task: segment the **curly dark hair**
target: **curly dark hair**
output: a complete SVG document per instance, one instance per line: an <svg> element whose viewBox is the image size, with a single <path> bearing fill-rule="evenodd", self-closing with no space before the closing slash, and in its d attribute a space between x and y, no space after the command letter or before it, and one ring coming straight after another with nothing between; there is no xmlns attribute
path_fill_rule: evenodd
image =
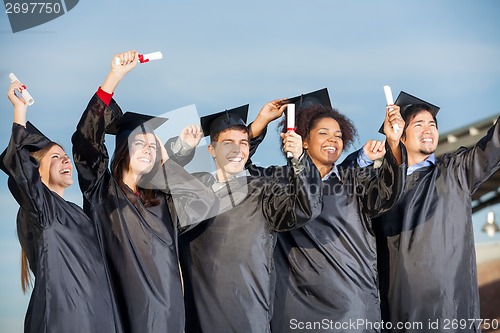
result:
<svg viewBox="0 0 500 333"><path fill-rule="evenodd" d="M326 107L318 104L313 106L298 110L295 114L296 133L300 135L304 141L309 139L311 129L315 127L320 120L326 118L331 118L338 122L342 135L344 149L351 147L358 135L355 127L351 120L337 110L330 107ZM278 127L278 131L285 133L287 130L286 126L287 122L285 111L285 116L279 124Z"/></svg>

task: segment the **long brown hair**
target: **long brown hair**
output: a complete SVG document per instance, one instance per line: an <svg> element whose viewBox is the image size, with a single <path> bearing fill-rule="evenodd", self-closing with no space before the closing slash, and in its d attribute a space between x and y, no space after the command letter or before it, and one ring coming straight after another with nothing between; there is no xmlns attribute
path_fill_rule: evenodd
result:
<svg viewBox="0 0 500 333"><path fill-rule="evenodd" d="M130 156L128 138L140 133L143 134L150 133L154 134L154 131L141 125L139 128L133 131L122 131L117 135L115 149L113 157L111 161L111 173L113 177L127 196L127 197L134 205L138 198L146 208L147 207L156 206L160 204L160 200L156 198L157 193L155 190L141 187L142 186L137 185L137 193L135 194L130 193L128 187L123 181L123 166L127 166L130 161ZM156 144L157 150L156 155L157 157L153 169L150 173L152 174L161 167L161 158L157 158L161 155L160 144L157 140Z"/></svg>
<svg viewBox="0 0 500 333"><path fill-rule="evenodd" d="M21 285L23 293L25 293L32 286L33 282L33 277L31 273L30 274L31 269L29 263L26 253L23 248L21 251ZM63 147L55 142L51 141L43 148L39 150L29 153L34 158L40 163L40 162L52 147L56 146Z"/></svg>

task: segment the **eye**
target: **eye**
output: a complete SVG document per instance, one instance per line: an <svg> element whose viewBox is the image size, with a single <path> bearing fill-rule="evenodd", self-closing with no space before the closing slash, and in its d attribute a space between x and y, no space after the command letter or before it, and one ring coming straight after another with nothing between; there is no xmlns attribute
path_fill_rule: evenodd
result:
<svg viewBox="0 0 500 333"><path fill-rule="evenodd" d="M245 147L249 145L249 143L245 141L246 142L241 142L241 144L239 145L245 146Z"/></svg>
<svg viewBox="0 0 500 333"><path fill-rule="evenodd" d="M134 143L134 147L135 146L143 148L145 147L145 143L141 141L135 141Z"/></svg>
<svg viewBox="0 0 500 333"><path fill-rule="evenodd" d="M58 159L61 157L58 155L52 155L51 158L54 159Z"/></svg>

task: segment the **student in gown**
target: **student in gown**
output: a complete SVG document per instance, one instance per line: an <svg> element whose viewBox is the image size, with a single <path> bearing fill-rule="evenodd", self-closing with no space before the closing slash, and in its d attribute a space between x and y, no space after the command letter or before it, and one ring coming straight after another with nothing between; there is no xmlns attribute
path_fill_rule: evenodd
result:
<svg viewBox="0 0 500 333"><path fill-rule="evenodd" d="M273 253L276 242L276 232L290 230L306 223L319 214L321 207L321 196L318 171L310 166L311 162L307 155L302 155L301 137L292 132L283 134L284 151L291 151L294 157L288 166L276 168L288 177L282 182L259 175L250 175L245 167L250 151L249 130L245 124L248 110L248 105L202 117L201 122L205 135L210 135L209 152L213 158L217 170L213 173L204 172L196 174L201 182L212 188L217 197L219 210L213 217L207 219L180 237L180 258L184 280L187 318L186 333L201 332L252 332L259 333L270 332L270 320L272 316L275 276ZM261 168L261 175L267 171Z"/></svg>
<svg viewBox="0 0 500 333"><path fill-rule="evenodd" d="M22 279L23 292L31 286L30 269L35 279L24 325L24 332L79 332L83 333L98 332L121 332L119 319L115 318L114 306L109 279L95 226L81 208L75 204L64 199L64 192L73 182L71 161L61 146L51 141L26 120L27 105L23 98L15 94L22 91L22 84L14 81L9 88L8 97L14 107L14 119L10 143L0 157L0 167L8 176L9 189L20 206L17 217L17 231L22 250Z"/></svg>
<svg viewBox="0 0 500 333"><path fill-rule="evenodd" d="M356 134L355 128L347 117L331 107L327 90L323 89L283 101L296 104L296 133L303 137L303 147L320 173L323 193L322 212L316 219L299 229L279 234L275 255L277 277L272 332L294 332L302 330L309 332L346 332L354 327L348 326L351 321L360 324L351 331L360 332L379 332L380 312L377 277L375 241L371 219L392 207L398 199L404 185L405 163L404 147L399 142L400 133L390 132L386 139L387 153L381 167L376 170L354 168L336 164L343 150L352 144ZM387 128L396 123L402 128L402 120L398 112L387 110L385 124ZM281 125L286 124L286 118Z"/></svg>
<svg viewBox="0 0 500 333"><path fill-rule="evenodd" d="M393 332L420 332L419 322L431 332L480 332L480 316L471 203L471 196L478 187L500 168L500 127L498 119L485 136L470 148L461 148L438 158L433 154L438 144L438 126L436 116L440 108L402 91L396 100L395 108L401 108L405 124L402 140L408 150L408 168L404 193L396 206L375 220L380 265L381 293L384 306L385 318L393 323L407 322L412 329L394 329ZM429 323L433 323L434 327L428 327Z"/></svg>
<svg viewBox="0 0 500 333"><path fill-rule="evenodd" d="M87 106L72 138L74 159L78 172L80 186L86 202L86 211L98 225L102 237L105 253L109 266L123 325L126 332L154 333L161 332L183 332L185 319L183 298L177 251L177 214L171 195L167 195L160 189L150 186L153 173L162 175L162 146L153 131L167 119L128 112L124 114L112 97L115 89L124 76L137 66L138 54L134 51L114 55L110 70L104 82ZM109 157L104 143L105 133L116 135L115 151L109 168L108 163ZM201 134L187 136L186 142L193 147L200 141ZM186 163L192 156L180 154L177 159ZM120 58L120 64L115 64L114 58Z"/></svg>

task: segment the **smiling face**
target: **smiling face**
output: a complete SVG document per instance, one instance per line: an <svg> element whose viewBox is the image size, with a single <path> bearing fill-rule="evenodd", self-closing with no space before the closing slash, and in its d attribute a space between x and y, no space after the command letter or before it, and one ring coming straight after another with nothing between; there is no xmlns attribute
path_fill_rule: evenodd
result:
<svg viewBox="0 0 500 333"><path fill-rule="evenodd" d="M134 135L130 140L129 143L129 172L137 176L141 175L146 174L151 171L153 167L156 160L157 152L157 143L155 135L151 133L142 133Z"/></svg>
<svg viewBox="0 0 500 333"><path fill-rule="evenodd" d="M219 133L216 143L211 143L208 147L209 152L214 159L216 165L219 181L226 181L227 176L236 174L244 170L249 154L249 144L248 133L244 131L236 129L229 129Z"/></svg>
<svg viewBox="0 0 500 333"><path fill-rule="evenodd" d="M407 150L409 165L412 165L420 162L426 159L431 154L435 152L438 144L438 137L439 135L436 122L430 112L426 111L421 111L411 119L405 131L405 137L400 140L405 144Z"/></svg>
<svg viewBox="0 0 500 333"><path fill-rule="evenodd" d="M50 190L55 192L62 196L65 188L69 187L73 183L72 172L73 168L69 157L61 147L57 145L53 145L39 161L39 171L42 181Z"/></svg>
<svg viewBox="0 0 500 333"><path fill-rule="evenodd" d="M332 118L328 117L325 118L321 118L310 131L308 137L304 141L303 146L322 175L324 177L324 172L331 169L342 153L343 149L343 144L342 133L338 122Z"/></svg>

